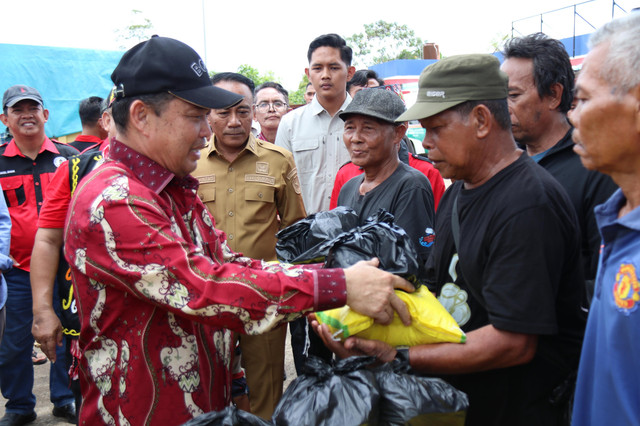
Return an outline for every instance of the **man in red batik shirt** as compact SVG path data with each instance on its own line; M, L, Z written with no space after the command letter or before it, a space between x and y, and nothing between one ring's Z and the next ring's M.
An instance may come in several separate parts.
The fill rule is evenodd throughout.
M119 136L111 142L110 159L87 176L75 191L65 229L65 254L71 268L81 322L79 344L82 354L80 379L83 397L79 423L103 424L180 424L205 412L223 409L230 401L232 347L231 331L258 335L305 313L349 304L351 308L385 323L391 322L395 308L408 323L407 309L393 293L393 287L412 289L406 281L376 268L377 261L361 262L347 269L320 269L317 265L303 268L266 263L241 256L227 248L225 234L213 228L213 219L196 195L197 181L189 175L194 169L211 131L206 118L211 108L229 108L241 100L240 96L212 86L204 63L193 49L176 40L155 36L126 52L112 75L117 94L111 110Z

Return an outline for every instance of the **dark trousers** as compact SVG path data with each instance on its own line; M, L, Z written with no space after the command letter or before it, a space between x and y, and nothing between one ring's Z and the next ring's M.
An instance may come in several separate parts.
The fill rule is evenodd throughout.
M31 287L29 279L29 272L16 268L2 273L8 285L8 296L6 304L6 317L5 332L0 349L0 388L3 396L7 401L5 408L5 413L29 414L35 410L36 398L32 391L34 382L34 369L32 359L32 353L34 341L31 331L31 325L33 321ZM64 360L65 347L56 347L56 355L58 362L50 364L50 401L58 408L73 402L73 395L68 386L69 380ZM54 308L60 305L56 288L54 292Z

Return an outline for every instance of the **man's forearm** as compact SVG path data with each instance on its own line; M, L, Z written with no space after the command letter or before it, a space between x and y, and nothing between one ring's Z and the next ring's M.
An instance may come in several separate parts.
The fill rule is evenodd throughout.
M446 343L416 346L409 348L409 361L412 368L423 373L440 374L463 374L513 366L529 362L535 354L537 346L537 336L526 334L509 332L497 329L490 324L467 334L467 340L465 344Z
M60 250L62 243L62 229L44 228L40 228L37 232L32 253L30 279L32 288L33 304L34 313L39 310L44 309L53 309L52 304L55 278L59 264Z

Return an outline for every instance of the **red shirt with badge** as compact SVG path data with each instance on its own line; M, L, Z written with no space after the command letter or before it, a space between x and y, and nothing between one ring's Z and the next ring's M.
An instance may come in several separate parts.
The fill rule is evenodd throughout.
M20 264L16 267L30 272L30 262L37 226L39 211L43 204L45 193L56 169L70 157L79 153L76 149L45 137L44 142L36 158L32 159L24 156L14 140L0 147L0 182L12 221L10 255Z

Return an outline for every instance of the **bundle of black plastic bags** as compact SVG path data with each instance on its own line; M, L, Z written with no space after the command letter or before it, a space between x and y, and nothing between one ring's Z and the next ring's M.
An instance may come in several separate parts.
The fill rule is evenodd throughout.
M294 264L319 263L324 261L328 250L327 243L332 241L337 236L358 226L359 220L358 216L353 209L345 207L339 207L329 211L322 211L311 215L277 232L276 254L279 261Z
M463 426L469 399L466 395L441 379L412 374L408 365L396 361L373 368L375 357L353 357L338 361L331 365L317 358L310 357L305 367L305 373L290 384L275 410L270 422L233 407L217 412L206 413L185 424L189 426L239 425L256 426L273 425L288 426L415 425L432 425ZM420 264L415 248L404 230L393 223L394 216L382 209L359 226L360 220L354 210L343 206L332 210L316 213L280 231L277 235L276 253L279 261L293 264L324 263L326 267L341 268L350 266L361 260L377 257L383 270L402 276L417 287L424 276L424 267Z
M353 357L338 361L332 366L320 359L311 357L306 366L306 373L294 380L287 389L275 410L270 423L250 414L230 407L223 411L204 414L185 424L191 426L238 425L263 426L268 424L280 426L355 426L365 424L372 426L381 425L434 425L463 426L469 401L466 395L441 379L410 374L408 365L396 361L371 369L375 357Z
M346 207L339 207L333 210L316 213L278 232L277 236L276 253L279 261L294 264L316 263L325 262L325 266L331 268L344 268L352 265L361 260L368 260L376 256L380 261L380 269L402 276L416 286L420 285L425 273L424 266L420 263L415 247L404 230L393 223L393 215L382 209L367 219L363 225L358 227L359 219L354 210Z

